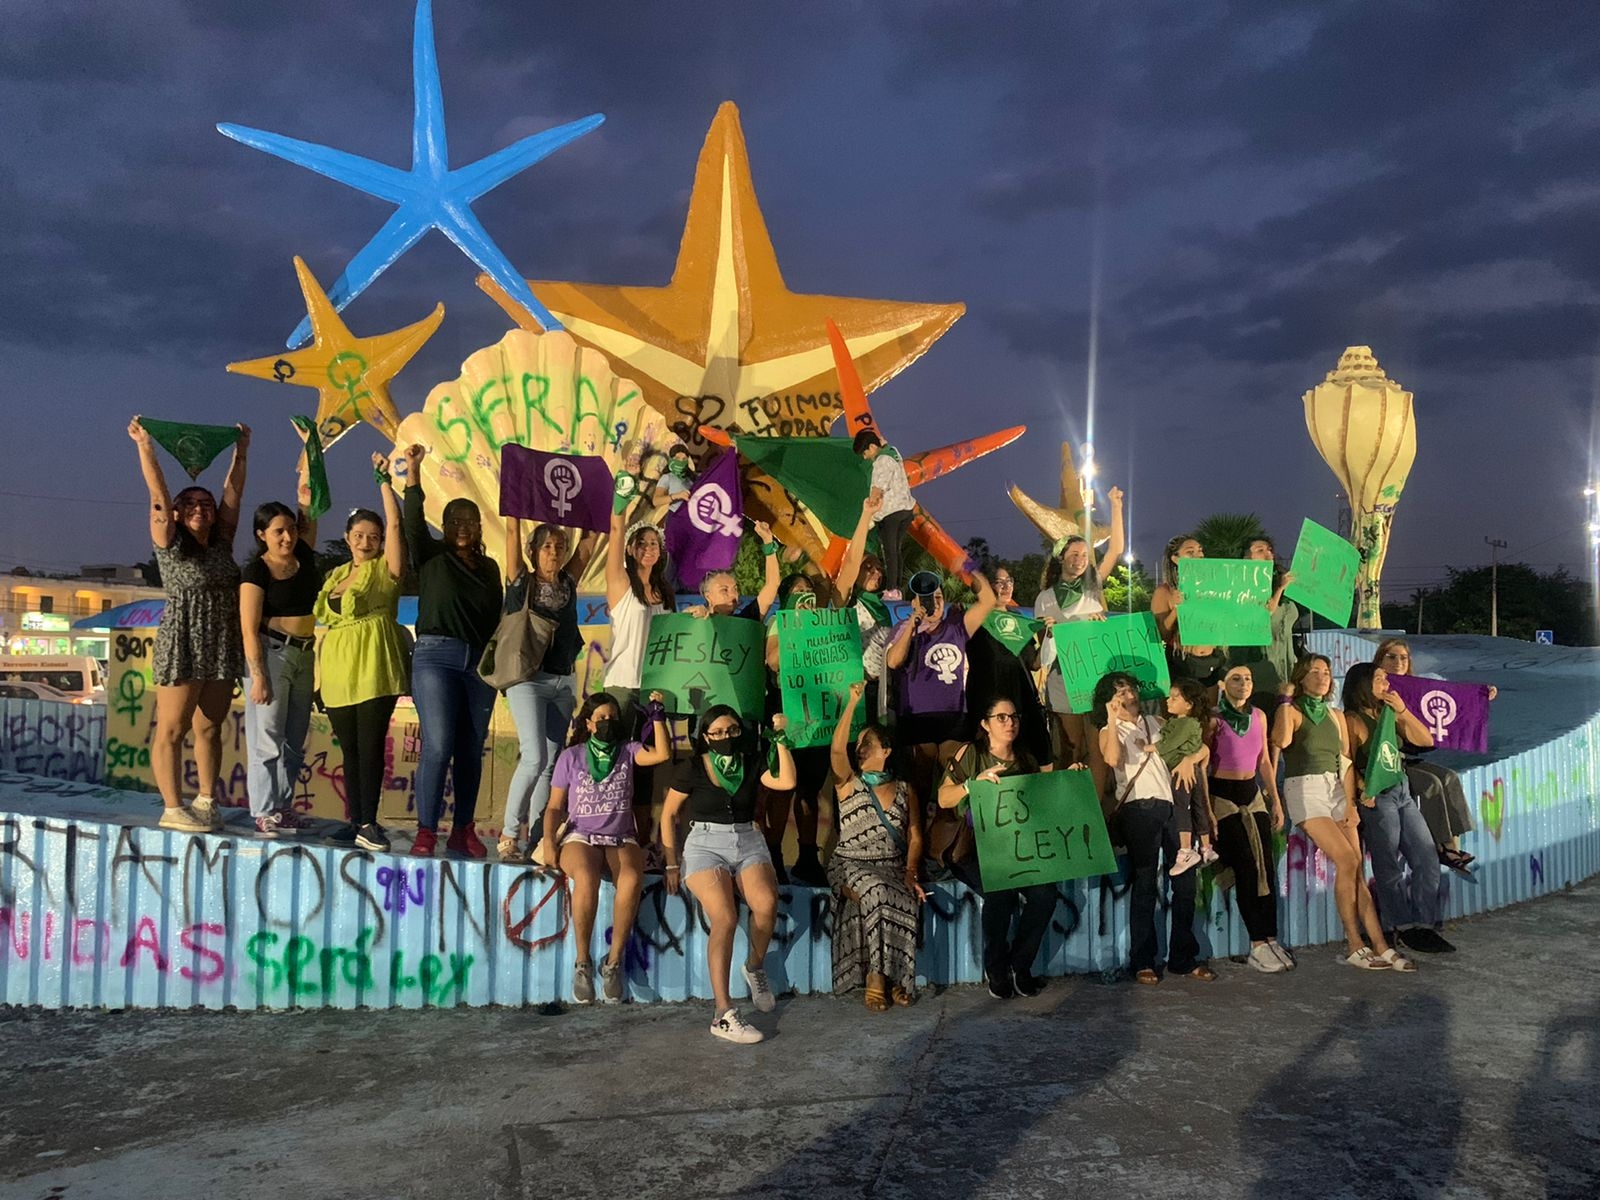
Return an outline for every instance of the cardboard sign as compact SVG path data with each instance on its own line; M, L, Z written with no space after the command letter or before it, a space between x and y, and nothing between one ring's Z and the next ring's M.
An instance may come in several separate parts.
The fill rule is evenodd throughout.
M1096 683L1108 672L1123 671L1139 680L1141 697L1148 699L1165 696L1171 684L1167 659L1151 613L1147 612L1112 616L1103 621L1058 622L1052 627L1057 658L1073 712L1088 712Z
M674 715L699 714L715 704L729 704L744 718L758 720L762 717L765 688L764 646L765 630L760 622L738 617L695 617L682 614L658 614L651 619L647 635L640 692L642 697L657 689L665 694L665 710Z
M1350 542L1307 518L1303 523L1289 570L1293 578L1285 590L1285 596L1341 626L1347 626L1353 610L1356 579L1360 564L1359 553Z
M783 706L792 745L797 748L829 744L848 697L850 684L864 680L860 625L854 610L812 610L783 610L776 615L779 644L779 673ZM853 722L852 735L866 723L866 705L858 704Z
M1176 608L1181 644L1192 647L1269 645L1271 641L1270 615L1266 606L1271 599L1273 564L1266 561L1193 558L1178 561L1179 588L1184 600Z
M983 886L986 892L1109 874L1118 868L1090 771L1066 771L1004 777L997 783L972 781L968 794Z

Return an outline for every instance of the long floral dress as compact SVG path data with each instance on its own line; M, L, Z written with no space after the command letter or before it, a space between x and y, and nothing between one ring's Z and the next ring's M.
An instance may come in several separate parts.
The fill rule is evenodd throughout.
M920 918L917 902L905 883L907 810L907 784L898 782L893 801L882 811L902 839L897 842L879 817L872 794L860 777L852 777L838 798L839 840L827 868L829 882L837 895L832 938L834 992L838 993L864 986L869 973L883 974L889 985L915 992L917 942Z

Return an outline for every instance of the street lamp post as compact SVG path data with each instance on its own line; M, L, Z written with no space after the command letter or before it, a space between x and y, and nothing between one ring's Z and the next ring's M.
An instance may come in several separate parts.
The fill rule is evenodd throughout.
M1485 542L1491 546L1491 616L1490 637L1498 637L1497 580L1497 558L1498 550L1506 548L1508 543L1502 540L1497 540L1485 537Z

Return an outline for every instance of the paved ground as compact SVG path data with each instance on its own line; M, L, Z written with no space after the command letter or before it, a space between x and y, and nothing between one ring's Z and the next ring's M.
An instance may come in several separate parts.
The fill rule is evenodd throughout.
M915 1009L880 1015L829 997L789 1001L761 1023L776 1036L756 1048L729 1047L705 1035L706 1005L553 1012L486 1011L265 1014L0 1014L0 1198L281 1197L759 1197L763 1198L1161 1196L1582 1196L1600 1195L1600 988L1592 932L1600 922L1600 882L1453 928L1463 952L1408 977L1358 973L1335 963L1331 951L1306 951L1296 974L1272 980L1226 962L1211 986L1171 980L1154 989L1059 980L1037 1000L1000 1004L970 986L927 996Z

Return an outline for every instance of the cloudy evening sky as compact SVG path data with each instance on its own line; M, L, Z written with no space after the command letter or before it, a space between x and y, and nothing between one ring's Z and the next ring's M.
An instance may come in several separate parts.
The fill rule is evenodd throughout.
M1589 3L954 3L434 0L452 162L462 164L551 125L603 111L606 125L480 200L475 211L512 261L529 277L629 284L665 284L677 251L696 155L720 100L739 104L758 193L788 284L797 291L965 304L968 315L874 399L888 436L909 451L1024 422L1027 439L921 494L958 540L980 533L1010 553L1037 543L1003 493L1009 480L1049 499L1061 438L1084 436L1092 296L1099 295L1095 438L1105 472L1130 492L1135 550L1153 564L1164 538L1214 510L1255 510L1288 548L1304 515L1333 523L1337 485L1308 442L1300 400L1351 343L1365 343L1417 400L1419 456L1396 519L1389 594L1486 559L1485 535L1509 541L1508 558L1583 570L1582 498L1594 437L1600 258L1600 11ZM256 426L248 503L289 495L295 442L287 420L311 395L223 373L224 362L272 353L304 312L289 260L300 253L326 285L387 217L390 206L221 137L214 123L232 120L406 166L410 150L410 1L8 0L0 52L0 389L5 415L0 569L139 560L149 553L129 414ZM344 312L358 335L397 328L445 302L445 325L392 387L402 415L509 325L456 248L432 233ZM332 452L336 511L370 498L371 429L358 430Z

